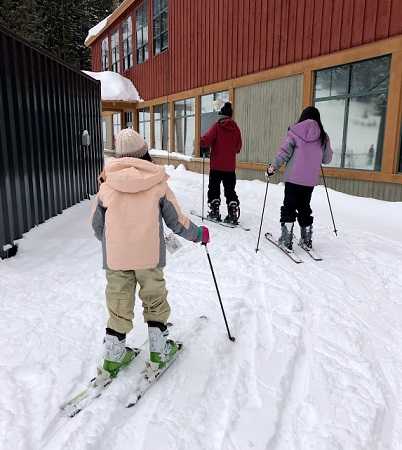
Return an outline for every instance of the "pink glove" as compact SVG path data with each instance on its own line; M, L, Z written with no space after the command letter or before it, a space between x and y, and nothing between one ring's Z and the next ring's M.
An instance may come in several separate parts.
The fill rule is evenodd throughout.
M198 240L200 240L203 246L210 242L210 237L208 228L204 226L199 226L197 230L197 234Z

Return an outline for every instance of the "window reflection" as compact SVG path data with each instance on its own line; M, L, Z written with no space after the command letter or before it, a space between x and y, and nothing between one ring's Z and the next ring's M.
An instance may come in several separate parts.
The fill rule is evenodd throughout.
M379 170L381 163L382 146L385 124L385 106L383 105L381 96L371 96L351 99L349 107L348 125L347 132L347 141L344 167L356 169Z
M194 154L195 126L195 99L193 98L175 102L175 135L176 151L190 156Z
M149 108L144 108L139 110L138 115L139 113L138 119L139 117L139 132L143 137L145 141L149 144L150 142L150 112Z
M159 105L154 107L154 126L155 148L159 149L168 150L168 104Z
M380 170L383 146L386 113L390 60L390 56L385 56L374 59L363 61L316 72L315 89L315 104L321 112L323 124L329 135L334 151L334 156L330 166L346 168L370 170Z
M218 113L224 104L229 101L229 91L223 91L206 95L201 97L201 136L219 119Z
M343 126L338 125L343 125L345 113L345 102L344 98L339 100L335 100L323 101L319 103L319 108L323 125L330 139L332 148L334 153L331 163L328 165L335 167L341 167L343 134Z

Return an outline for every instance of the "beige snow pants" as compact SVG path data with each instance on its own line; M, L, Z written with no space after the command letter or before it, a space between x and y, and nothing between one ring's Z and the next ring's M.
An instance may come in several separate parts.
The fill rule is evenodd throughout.
M107 327L112 329L120 333L127 333L132 330L133 326L135 293L137 282L140 287L139 292L139 296L142 301L143 307L144 322L153 321L160 322L165 324L170 314L170 307L167 301L167 292L164 277L163 270L159 268L154 269L136 270L126 271L106 270L107 285L106 288L106 298L109 317Z

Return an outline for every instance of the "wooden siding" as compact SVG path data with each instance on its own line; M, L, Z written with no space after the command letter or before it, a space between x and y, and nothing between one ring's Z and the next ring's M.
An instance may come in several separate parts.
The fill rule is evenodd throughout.
M133 80L145 100L167 95L273 68L369 43L402 33L402 10L399 0L209 0L169 0L169 51L155 57L152 54L152 29L151 0L148 0L149 48L150 60L125 73ZM109 26L91 46L93 70L99 71L101 66L100 48L102 39L118 26L130 14L134 17L135 9L141 2L135 0L128 9ZM135 50L135 33L133 33L134 48Z
M302 102L303 76L293 76L285 78L261 83L236 89L235 94L236 101L235 118L242 132L243 140L243 149L238 159L239 161L256 162L263 162L272 161L282 138L286 133L288 126L295 122L301 110Z

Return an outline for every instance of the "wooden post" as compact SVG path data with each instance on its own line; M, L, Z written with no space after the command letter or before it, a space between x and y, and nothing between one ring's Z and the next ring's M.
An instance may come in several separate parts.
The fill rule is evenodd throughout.
M313 71L311 70L305 70L303 74L303 100L302 109L312 105L313 99Z
M200 155L200 145L201 123L201 97L202 96L198 95L195 98L195 132L194 147L193 151L194 156L199 157Z
M149 109L150 109L150 148L155 148L155 137L154 118L154 107L152 104Z
M398 172L397 163L398 165L398 156L400 139L401 125L400 119L401 115L402 73L402 51L392 53L390 73L388 97L386 117L386 121L383 146L382 165L381 173L392 174Z
M234 112L235 110L235 92L234 88L230 88L229 91L229 101L232 105L232 108Z
M133 129L138 132L139 132L139 114L138 112L139 108L133 110Z
M123 129L127 128L126 123L126 119L125 110L121 110L120 112L121 120L121 129Z
M175 115L174 108L174 102L172 101L168 103L169 113L169 142L168 151L170 152L174 152L175 148L175 120L174 113Z

